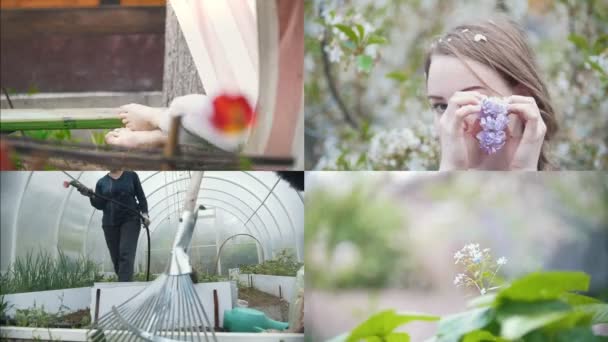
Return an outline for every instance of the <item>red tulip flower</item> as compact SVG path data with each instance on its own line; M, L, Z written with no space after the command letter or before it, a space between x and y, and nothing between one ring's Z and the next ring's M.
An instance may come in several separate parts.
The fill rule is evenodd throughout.
M245 97L241 96L224 95L220 95L213 100L213 113L210 119L212 125L221 132L227 134L237 134L243 132L253 124L255 118L255 114L253 109Z
M65 188L69 188L70 184L70 182L68 181L64 181L63 183L63 187Z

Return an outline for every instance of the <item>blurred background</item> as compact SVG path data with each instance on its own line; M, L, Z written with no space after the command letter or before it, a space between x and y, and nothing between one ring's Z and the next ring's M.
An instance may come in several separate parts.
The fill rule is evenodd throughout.
M426 98L423 65L424 55L431 43L447 29L467 20L488 18L496 13L505 13L524 26L557 110L560 129L549 150L551 159L557 168L567 170L595 170L608 168L608 102L605 96L608 90L608 3L604 1L536 0L491 1L471 0L426 0L316 0L307 2L306 25L306 169L333 170L434 170L438 169L438 140L432 128L433 114Z
M608 300L608 178L604 172L521 173L473 173L365 172L308 172L306 178L305 250L307 274L307 328L314 341L321 341L352 329L375 312L385 309L443 315L462 311L476 292L454 286L454 277L463 270L461 265L454 265L454 253L469 243L479 243L482 248L490 248L493 258L506 257L509 262L499 271L507 281L530 272L542 270L580 270L591 274L590 295ZM412 323L404 328L415 342L430 337L435 333L435 323Z

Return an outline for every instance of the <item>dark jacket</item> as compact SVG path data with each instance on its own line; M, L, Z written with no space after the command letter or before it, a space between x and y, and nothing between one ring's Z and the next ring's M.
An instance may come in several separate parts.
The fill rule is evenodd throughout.
M95 193L111 198L132 208L139 212L147 214L148 210L147 201L144 193L137 173L130 171L123 171L122 175L116 180L107 175L98 180L95 190ZM96 208L103 211L102 226L117 226L130 220L140 220L137 214L110 201L105 200L96 196L90 198L91 204Z

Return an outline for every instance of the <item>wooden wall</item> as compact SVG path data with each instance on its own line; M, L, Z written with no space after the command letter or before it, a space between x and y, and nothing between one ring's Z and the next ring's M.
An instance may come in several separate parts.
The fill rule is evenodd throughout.
M105 3L110 4L114 4L118 3L124 6L163 6L166 4L166 0L0 0L0 8L7 9L38 8L55 8L60 7L64 8L69 7L97 7Z
M16 92L67 92L90 91L145 91L162 90L164 49L165 7L159 0L120 0L123 6L110 6L100 5L104 0L0 0L2 5L0 13L0 85Z

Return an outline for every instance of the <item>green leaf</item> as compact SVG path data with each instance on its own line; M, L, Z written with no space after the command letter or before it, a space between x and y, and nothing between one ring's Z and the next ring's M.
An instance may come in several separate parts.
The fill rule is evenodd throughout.
M358 45L360 42L358 37L354 30L350 27L346 25L342 24L338 24L334 26L342 32L353 42Z
M473 331L485 328L494 319L494 310L491 308L483 307L444 317L440 320L438 328L438 341L459 341L462 336Z
M503 339L494 335L488 331L484 330L477 330L467 334L463 337L462 342L472 342L493 341L497 341L501 342L506 340Z
M409 342L410 340L410 336L406 333L393 333L389 335L388 335L383 342L385 341L388 342Z
M48 139L52 132L53 131L47 130L33 130L29 131L24 131L23 135L31 138L40 140L44 140Z
M379 45L383 45L388 43L388 40L384 37L374 34L373 34L368 37L367 42L368 45L372 45L376 44Z
M358 32L359 42L363 41L363 40L365 36L365 28L360 24L356 24L356 27Z
M589 49L589 45L585 37L576 34L573 34L569 35L568 40L574 44L576 48L583 51L587 51Z
M608 304L603 303L599 304L594 304L580 305L575 307L575 310L578 311L585 312L592 315L591 324L595 324L608 323Z
M597 341L597 342L601 341L599 337L595 336L592 331L589 327L577 327L558 333L555 337L555 342L593 342Z
M537 315L545 313L571 311L571 306L559 300L550 300L548 301L538 301L534 302L522 301L507 301L502 303L496 310L498 320L511 316L532 315Z
M403 314L397 313L393 310L386 310L373 315L367 320L353 330L346 340L350 342L355 341L366 340L372 337L386 338L393 333L393 330L406 323L413 321L435 321L439 319L438 317L434 316L414 314Z
M359 55L357 58L357 62L359 69L360 70L369 73L371 70L373 66L373 58L367 55Z
M603 34L605 35L600 35L593 45L591 49L591 53L594 54L601 54L608 45L608 34Z
M579 311L571 311L567 316L557 321L547 325L541 329L549 333L558 334L564 330L571 329L577 327L585 327L590 328L591 326L592 315L588 313Z
M506 299L528 301L558 299L564 292L571 291L584 291L588 290L590 278L588 275L582 272L540 272L530 274L515 281L510 286L499 292L498 299Z
M586 61L592 69L596 71L602 75L606 75L606 73L602 67L598 63L593 61L588 58L587 57Z
M568 311L564 311L560 312L551 312L535 315L524 315L510 316L501 321L501 337L513 340L518 339L530 332L538 328L560 320L569 315Z
M471 300L467 303L468 308L478 307L489 306L493 306L494 303L497 296L497 294L495 293L487 293L487 294L476 297Z
M403 72L395 71L385 75L386 78L392 79L398 82L405 82L407 79L407 75Z
M28 95L32 95L36 94L40 92L38 88L35 84L30 84L32 85L29 85L27 92Z
M578 294L576 293L565 293L559 298L563 301L573 306L589 304L599 304L603 303L603 302L595 298Z

